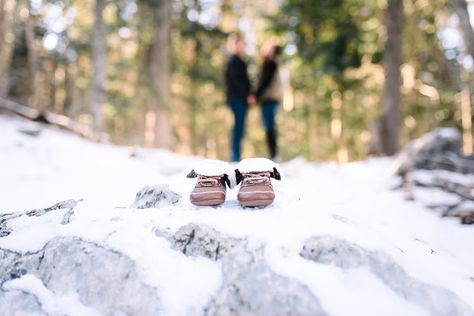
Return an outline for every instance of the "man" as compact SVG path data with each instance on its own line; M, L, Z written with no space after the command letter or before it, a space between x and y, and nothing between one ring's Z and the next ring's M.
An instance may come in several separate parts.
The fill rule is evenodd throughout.
M247 70L247 65L243 59L245 52L245 43L243 39L240 35L233 35L229 40L229 48L232 54L230 56L227 63L225 71L226 95L227 102L234 116L234 126L232 132L232 145L231 161L238 162L241 158L241 145L244 134L248 106L255 104L255 98L250 95L251 90L251 86Z

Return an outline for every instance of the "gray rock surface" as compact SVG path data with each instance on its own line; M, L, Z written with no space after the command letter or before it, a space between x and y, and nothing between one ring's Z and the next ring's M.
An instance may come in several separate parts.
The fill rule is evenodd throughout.
M27 274L32 274L42 281L47 289L58 295L66 295L72 291L76 292L81 303L106 315L161 315L163 311L158 290L145 283L138 273L134 262L123 254L77 237L58 237L51 240L39 251L23 254L0 248L0 313L24 315L46 315L34 293L8 289L2 284ZM172 248L188 256L200 256L220 263L222 270L222 284L202 312L206 315L327 315L316 296L302 283L274 272L266 261L263 248L250 250L246 239L233 237L201 224L188 224L178 229L174 234L156 229L157 236L168 239ZM303 258L323 264L333 265L342 269L366 268L403 299L422 306L430 315L474 315L474 311L453 292L421 281L410 275L388 255L378 251L371 251L352 243L329 236L320 236L307 239L300 254Z
M39 209L35 209L28 211L24 212L20 212L8 213L0 214L0 238L7 236L11 233L11 229L8 226L8 221L22 216L37 217L42 216L52 211L61 210L67 210L61 222L63 224L68 224L72 215L74 214L74 209L81 200L70 199L63 201L59 202L49 207Z
M77 206L77 205L80 201L81 200L77 200L69 199L71 200L67 200L54 204L53 206L41 209L35 209L24 213L28 216L41 216L51 211L62 209L72 209Z
M349 269L361 267L366 267L385 284L401 297L416 304L420 305L427 310L432 315L474 315L474 311L469 306L453 293L440 287L428 284L418 280L411 276L389 256L381 252L367 250L355 244L329 236L318 236L310 238L306 241L300 254L303 258L324 264L332 265L344 269Z
M0 238L3 237L8 236L12 231L7 225L7 220L5 219L0 219Z
M169 189L168 185L157 185L153 186L146 186L139 191L136 195L135 202L129 207L132 208L139 209L156 208L163 205L175 204L179 202L181 198L179 194Z
M406 145L400 153L394 163L393 169L395 174L403 175L415 169L440 169L464 173L474 173L474 155L466 156L461 156L461 136L458 130L454 128L438 128L420 138L413 141Z
M107 315L160 315L160 301L156 289L144 283L137 272L134 262L125 255L75 237L62 237L54 239L47 243L43 249L34 253L22 254L0 249L0 280L1 284L11 279L17 278L28 273L36 276L44 283L47 288L57 294L66 294L71 291L76 291L82 304L95 309ZM10 299L16 299L16 295L0 290L1 295L6 299L5 304L14 304ZM26 312L31 305L29 302L22 310Z
M32 295L19 291L12 291L4 292L0 290L0 310L2 315L29 316L45 316L47 315L42 309L40 304L36 298Z
M189 256L202 256L214 260L218 260L223 258L231 252L241 252L245 250L246 241L241 239L233 238L225 235L212 228L203 225L189 224L182 227L176 232L172 238L172 244L174 248Z
M262 250L250 252L236 253L223 260L223 268L224 278L222 286L207 309L206 315L269 315L326 315L318 300L307 287L292 279L276 274L265 261Z
M296 315L326 315L318 300L307 287L291 279L279 275L273 272L264 258L263 250L250 251L246 249L247 240L230 237L204 225L189 224L180 228L173 237L172 241L175 248L190 256L202 256L214 260L222 260L223 283L206 310L206 315L257 315L261 316Z

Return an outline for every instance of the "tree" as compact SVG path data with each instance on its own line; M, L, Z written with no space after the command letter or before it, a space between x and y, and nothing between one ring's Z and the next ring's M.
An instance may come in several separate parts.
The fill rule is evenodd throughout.
M232 119L225 104L222 70L226 62L225 39L228 34L241 28L248 36L250 48L257 48L249 62L249 71L253 78L260 62L259 45L268 39L285 46L281 58L282 75L290 82L279 114L281 155L283 160L298 156L321 160L356 160L365 158L371 136L394 133L397 139L401 123L405 123L397 143L404 143L439 126L461 126L457 99L462 100L462 119L465 139L470 135L472 86L472 73L462 78L464 49L445 48L440 37L444 22L449 27L456 3L460 9L460 31L473 32L467 27L466 0L411 1L403 3L408 14L403 17L403 33L398 35L403 43L403 57L393 58L401 49L389 27L388 19L396 1L391 1L388 9L385 1L351 0L280 0L278 4L247 0L241 1L102 0L86 1L56 0L52 1L0 0L0 92L7 92L5 97L19 102L47 106L80 121L92 113L96 129L106 123L112 141L119 144L170 147L177 152L225 159L228 155L228 132ZM246 137L246 155L261 155L265 153L259 111L249 110L248 126L256 127ZM401 118L400 92L400 59L403 60L403 122ZM384 82L383 51L386 44L385 70L388 79ZM32 102L35 96L42 97L45 102ZM373 121L381 122L375 128L368 130ZM32 12L29 17L27 3L31 3ZM379 141L379 148L391 142ZM107 100L108 109L102 113L102 108ZM397 124L389 125L395 116ZM461 87L464 96L458 99Z
M0 0L0 74L6 74L10 65L13 48L14 31L14 27L16 22L16 18L18 14L18 5L20 1L6 0ZM0 75L0 97L5 97L8 91L8 75Z
M457 15L458 15L460 24L460 28L462 32L465 44L467 49L467 53L471 55L472 58L474 58L474 32L472 26L470 22L469 14L466 1L464 0L453 0L454 7Z
M467 71L463 71L461 77L466 83L462 83L461 100L461 112L463 131L463 148L465 154L471 154L473 150L472 123L471 96L470 88L468 82L470 82L470 75ZM474 59L474 31L470 22L469 13L467 8L467 4L465 0L454 0L453 2L457 15L459 16L460 28L462 32L467 53Z
M153 4L153 10L154 26L152 42L149 50L148 61L148 67L150 83L152 91L147 100L148 116L153 118L151 120L154 126L154 138L153 145L159 148L170 148L171 144L171 126L167 111L169 106L170 94L170 74L171 28L171 0L162 0Z
M103 19L103 12L106 5L106 0L96 0L95 13L94 29L92 33L92 55L93 73L92 77L90 99L91 97L91 109L93 120L93 130L99 133L103 132L104 126L103 105L106 100L105 82L106 80L106 26Z
M356 134L349 131L356 128L354 123L358 118L363 103L348 102L351 95L346 94L360 84L360 80L347 77L347 71L361 67L362 55L371 53L366 44L367 39L373 40L377 35L373 27L363 27L364 22L377 12L372 8L372 4L357 0L348 0L320 1L316 3L300 0L287 0L282 2L281 10L272 20L274 30L289 39L292 44L297 47L297 53L289 61L298 59L297 67L293 68L292 83L296 90L304 91L305 97L299 99L305 103L304 110L299 112L302 117L309 115L312 120L296 119L301 122L306 121L307 139L311 144L309 151L313 157L315 152L321 153L321 148L311 148L316 144L320 147L325 147L341 161L349 159L347 148L350 143L355 143ZM287 148L295 147L292 141Z
M29 1L26 1L26 9L28 10L28 14L25 20L25 38L26 44L28 51L28 60L31 79L30 81L31 91L30 100L29 102L32 107L37 108L41 110L45 108L46 104L44 103L43 88L43 81L41 72L40 63L36 42L35 32L36 20L36 16L33 16Z
M398 151L400 144L400 133L402 116L401 91L400 93L401 81L401 74L400 69L402 58L402 32L403 0L389 0L385 15L385 23L387 35L384 54L384 70L385 76L384 91L382 101L382 112L378 128L378 133L379 149L383 154L392 155Z

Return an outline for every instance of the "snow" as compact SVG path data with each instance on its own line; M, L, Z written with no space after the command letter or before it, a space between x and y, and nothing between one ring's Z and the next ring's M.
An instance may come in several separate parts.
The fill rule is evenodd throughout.
M139 264L139 268L144 277L149 284L163 289L160 295L167 315L194 315L199 313L211 299L211 294L217 291L221 282L220 264L199 257L190 259L180 252L171 249L168 243L162 238L157 238L151 230L143 230L141 225L129 222L122 222L120 227L107 239L107 244L127 255L133 260ZM182 302L189 302L187 305Z
M209 165L209 161L196 157L187 157L161 150L135 149L92 143L66 132L17 119L0 116L0 213L21 212L48 206L67 199L83 199L75 208L69 225L60 224L66 209L52 211L40 217L19 217L8 221L13 233L0 239L0 247L23 253L40 249L52 238L58 236L78 236L124 253L135 262L144 281L159 289L165 315L193 315L201 313L221 284L221 263L198 257L189 257L171 248L168 241L155 233L157 229L171 233L187 223L205 224L234 237L247 238L250 249L265 247L266 258L276 273L296 279L307 286L331 315L363 314L368 315L428 315L424 307L398 295L366 268L345 269L304 260L299 254L302 245L309 237L327 235L349 241L371 251L381 251L391 257L410 275L420 281L449 290L474 309L474 252L472 247L474 228L460 225L458 220L441 217L424 205L430 199L438 203L452 202L453 197L437 190L416 192L423 199L411 202L403 200L403 192L390 190L394 179L387 174L393 160L380 158L346 164L327 163L323 164L310 163L300 158L283 164L279 167L286 176L282 181L274 181L276 196L274 204L264 209L242 209L236 200L237 188L228 191L226 203L218 207L195 207L189 201L188 196L196 180L185 178L190 170ZM54 314L58 310L91 315L98 313L81 304L73 294L66 297L56 295L32 275L4 283L3 290L21 290L36 295L45 310ZM145 186L164 184L184 198L176 204L141 210L129 209L137 192ZM274 162L259 159L257 166L272 170ZM38 136L27 135L24 130L41 130ZM242 171L246 170L243 162L237 167ZM228 165L221 162L220 168L226 169Z
M16 290L22 291L35 296L41 304L44 311L51 315L61 315L80 316L84 315L97 316L103 315L102 314L91 308L82 305L79 300L76 293L72 293L68 295L57 295L46 288L42 281L33 275L28 274L16 279L5 282L2 288L9 291Z
M459 133L457 133L455 129L449 128L440 128L439 131L439 135L445 138L448 138L459 139Z
M352 311L357 311L357 314L364 315L415 315L413 316L429 315L421 307L406 301L399 297L365 269L361 268L348 271L344 271L335 267L310 262L293 253L284 258L276 253L269 254L269 261L272 262L272 268L278 273L285 275L290 276L303 283L307 283L312 291L315 292L322 302L325 309L330 311L335 315L350 315ZM374 295L376 295L376 304L374 301ZM341 305L341 299L345 302Z
M199 162L198 162L194 168L194 169L197 174L211 176L221 176L225 174L229 175L234 174L234 173L229 163L223 161L217 160L205 159Z
M238 163L237 168L242 173L259 171L273 171L273 167L279 170L279 165L274 162L266 158L261 157L257 157L255 158L248 158L244 159Z

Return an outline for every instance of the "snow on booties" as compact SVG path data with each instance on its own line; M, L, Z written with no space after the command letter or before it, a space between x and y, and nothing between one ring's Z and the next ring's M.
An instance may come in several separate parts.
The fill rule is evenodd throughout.
M230 179L229 175L231 174L229 165L225 162L217 160L209 160L211 159L203 161L199 164L186 176L189 178L198 178L197 182L190 195L190 200L192 204L199 206L216 206L225 202L226 194L226 185L230 188L234 186Z
M244 206L249 207L266 206L270 204L274 201L275 195L271 182L271 178L281 181L281 177L278 165L269 159L263 158L249 158L241 161L238 165L235 171L237 184L242 183L238 195L238 201Z

